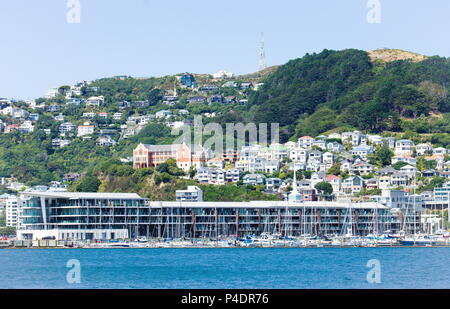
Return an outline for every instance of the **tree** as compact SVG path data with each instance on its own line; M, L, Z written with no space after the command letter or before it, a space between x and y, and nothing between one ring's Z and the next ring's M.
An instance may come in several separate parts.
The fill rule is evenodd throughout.
M162 175L162 173L166 173L173 176L183 176L184 174L183 170L178 167L175 159L168 159L167 161L161 164L156 167L156 171L160 172Z
M328 173L333 175L338 176L341 172L340 167L341 169L341 164L339 163L335 163L333 166L332 165L328 171Z
M394 169L399 170L403 167L409 165L409 164L403 161L399 161L392 165L392 166Z
M190 178L193 179L197 172L195 168L196 167L191 166L188 173Z
M303 136L305 135L316 136L327 131L335 128L339 126L339 124L337 120L337 116L336 112L328 108L319 108L316 112L307 118L302 121L299 121L296 128L297 132L297 136Z
M327 182L320 182L315 185L315 189L316 189L321 192L321 195L326 196L328 196L332 194L333 193L333 189L331 184Z
M62 86L58 88L58 93L61 95L65 95L67 92L68 91L70 90L70 86L66 85Z
M377 165L379 167L383 167L391 164L392 158L394 154L390 148L386 145L382 145L384 146L379 147L373 155L369 156L369 160L371 164Z
M0 214L0 227L4 227L6 224L6 217L4 212Z
M433 188L440 187L442 187L446 181L446 178L438 176L436 176L432 178L430 182L430 186Z
M306 180L307 179L311 179L312 173L312 171L306 170L303 172L303 174Z
M1 228L0 229L0 236L9 236L16 235L16 228L14 227L3 227Z
M434 160L427 160L423 157L418 157L417 160L416 166L418 169L421 172L428 169L435 169L437 164L438 163Z
M97 192L99 187L101 183L99 179L96 176L92 175L87 175L83 177L82 177L78 184L76 186L76 191L79 192Z

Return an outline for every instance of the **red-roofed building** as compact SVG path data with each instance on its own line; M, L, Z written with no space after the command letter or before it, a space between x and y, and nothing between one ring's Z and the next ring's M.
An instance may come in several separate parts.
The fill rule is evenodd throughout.
M153 145L139 144L133 153L133 168L145 168L157 166L165 162L169 159L175 159L177 162L177 166L185 171L189 171L191 167L198 169L206 164L205 163L209 158L209 153L202 146L194 145L189 146L183 142L182 144L164 145Z
M298 139L298 143L299 147L306 149L308 149L312 148L313 144L314 144L315 140L313 137L309 136L303 136Z
M5 126L4 131L4 133L11 133L11 132L16 130L20 127L19 126L18 124L13 124Z

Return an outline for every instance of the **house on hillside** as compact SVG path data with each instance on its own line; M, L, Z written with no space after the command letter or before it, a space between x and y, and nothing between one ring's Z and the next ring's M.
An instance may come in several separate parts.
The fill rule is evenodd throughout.
M86 103L86 106L93 106L97 107L105 105L104 104L105 100L104 96L93 96L89 98L88 98L85 103Z

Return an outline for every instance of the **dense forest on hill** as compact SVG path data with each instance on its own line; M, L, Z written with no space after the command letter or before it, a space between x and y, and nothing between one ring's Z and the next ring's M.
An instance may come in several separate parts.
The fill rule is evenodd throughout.
M400 132L409 131L420 133L450 133L450 127L442 120L442 113L450 112L450 105L448 93L450 78L450 59L438 57L431 57L419 62L404 60L389 62L372 62L367 52L356 50L333 51L325 50L318 54L307 55L302 58L290 61L279 68L265 80L265 85L252 97L251 104L257 106L254 115L255 122L279 122L285 129L283 138L302 135L316 135L338 128L353 128L378 133L386 131ZM421 119L416 123L411 123L411 120ZM425 118L431 115L440 116ZM443 118L448 119L446 114Z

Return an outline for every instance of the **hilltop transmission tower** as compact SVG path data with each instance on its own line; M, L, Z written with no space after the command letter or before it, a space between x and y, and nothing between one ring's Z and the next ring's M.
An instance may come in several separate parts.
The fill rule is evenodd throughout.
M265 46L264 33L261 33L260 47L259 62L259 70L263 70L267 68L266 57L265 50Z

